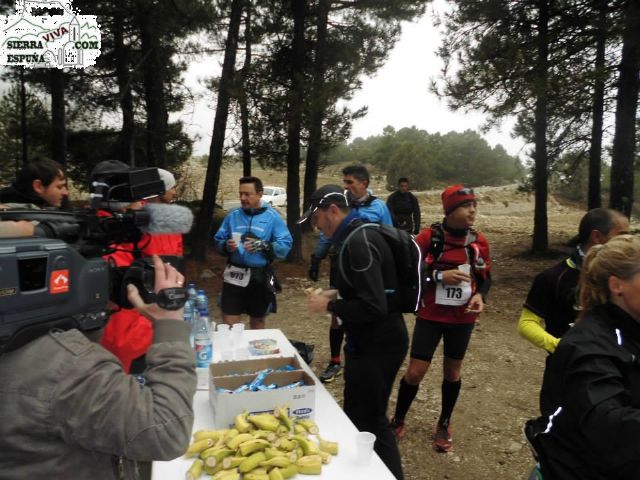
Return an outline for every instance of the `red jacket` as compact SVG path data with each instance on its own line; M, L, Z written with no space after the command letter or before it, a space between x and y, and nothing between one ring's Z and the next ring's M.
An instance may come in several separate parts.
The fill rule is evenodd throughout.
M483 234L476 232L477 238L469 247L465 247L467 236L454 236L445 230L444 235L444 248L441 255L429 267L429 275L434 269L442 271L458 268L459 265L472 264L472 270L471 295L477 292L478 280L488 280L491 265L489 243ZM426 319L438 322L457 324L474 323L478 315L464 312L466 304L461 306L441 305L436 302L436 290L439 286L434 282L429 282L422 299L417 315L418 319ZM431 242L432 230L430 226L421 232L416 238L426 262ZM470 258L480 256L484 262L484 268L480 269L475 268L476 258ZM474 252L470 256L470 251Z
M151 322L135 310L123 309L111 315L105 327L101 343L103 347L111 352L122 362L124 370L129 373L132 361L146 353L152 342L153 332ZM102 257L120 267L130 266L134 262L133 244L118 244L121 250ZM108 212L99 211L97 215L108 216Z
M138 244L140 246L142 255L145 256L160 255L183 256L183 235L179 233L169 233L165 234L145 234Z

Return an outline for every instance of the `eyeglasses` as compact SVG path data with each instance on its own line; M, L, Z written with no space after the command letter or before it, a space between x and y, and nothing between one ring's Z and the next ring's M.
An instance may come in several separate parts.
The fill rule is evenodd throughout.
M471 188L465 187L455 192L455 195L472 195L474 194L474 190Z

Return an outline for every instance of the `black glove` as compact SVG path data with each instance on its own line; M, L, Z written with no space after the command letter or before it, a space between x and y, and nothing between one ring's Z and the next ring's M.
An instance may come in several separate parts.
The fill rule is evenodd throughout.
M318 281L320 264L321 260L314 254L312 254L309 268L308 273L309 278L313 281Z
M262 252L267 253L271 252L272 248L272 246L270 242L262 240L255 240L251 239L252 247L254 252Z

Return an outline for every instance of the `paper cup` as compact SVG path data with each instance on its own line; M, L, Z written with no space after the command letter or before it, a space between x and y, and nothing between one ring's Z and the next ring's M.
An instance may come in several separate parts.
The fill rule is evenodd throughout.
M361 465L366 465L370 462L373 451L375 441L376 437L373 433L367 432L358 432L356 435L356 462Z

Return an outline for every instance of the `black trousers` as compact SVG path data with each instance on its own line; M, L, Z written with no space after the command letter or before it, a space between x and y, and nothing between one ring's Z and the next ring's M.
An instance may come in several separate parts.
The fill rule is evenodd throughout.
M396 478L400 480L404 479L400 456L395 436L387 417L387 411L388 401L398 372L406 355L406 349L400 353L379 353L359 354L345 350L345 357L344 378L345 382L344 395L344 411L359 431L367 431L376 435L374 450Z

